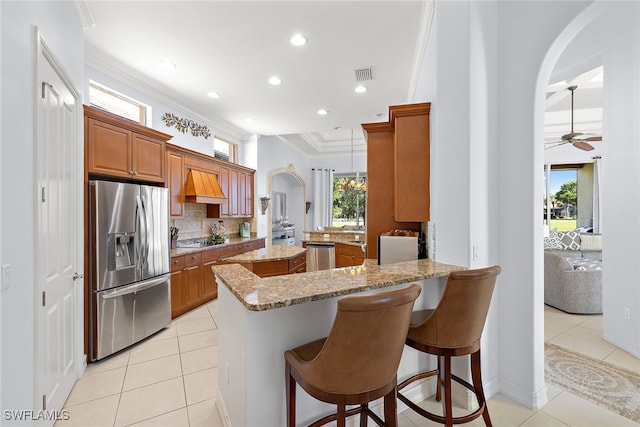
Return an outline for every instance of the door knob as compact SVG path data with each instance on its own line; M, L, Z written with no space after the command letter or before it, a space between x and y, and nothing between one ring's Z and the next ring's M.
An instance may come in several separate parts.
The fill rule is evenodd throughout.
M73 281L81 279L84 277L83 275L76 272L75 271L72 277Z

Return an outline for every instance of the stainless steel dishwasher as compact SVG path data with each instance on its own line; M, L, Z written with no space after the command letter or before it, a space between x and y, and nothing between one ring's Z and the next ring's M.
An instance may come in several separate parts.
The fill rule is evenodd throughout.
M306 271L313 271L326 270L335 268L335 242L307 242L306 247L307 251L306 256Z

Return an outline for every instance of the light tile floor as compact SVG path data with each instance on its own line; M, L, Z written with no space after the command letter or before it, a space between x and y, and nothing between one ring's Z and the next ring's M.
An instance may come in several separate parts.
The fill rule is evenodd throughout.
M163 331L128 350L88 366L85 374L75 385L65 405L70 415L70 420L57 422L56 427L83 426L141 426L166 427L199 426L217 427L222 425L215 406L217 377L217 302L215 301L177 318ZM549 384L549 403L540 410L531 410L518 405L498 394L488 401L494 426L551 427L572 427L637 426L637 424ZM545 340L629 369L638 370L639 360L601 339L602 331L602 316L582 316L570 315L545 306ZM399 414L400 427L417 427L438 425L420 417L409 409ZM428 399L420 404L438 411L440 403ZM483 426L482 418L466 425Z

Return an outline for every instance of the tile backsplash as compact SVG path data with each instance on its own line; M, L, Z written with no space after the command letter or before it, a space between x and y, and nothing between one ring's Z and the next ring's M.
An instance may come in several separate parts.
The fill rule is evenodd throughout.
M206 218L206 205L195 203L185 203L184 219L174 219L170 221L171 225L179 229L178 240L185 240L192 239L207 238L211 236L210 226L218 223L219 218ZM239 235L241 224L246 221L250 221L253 231L254 227L254 222L253 218L226 218L223 219L227 235Z

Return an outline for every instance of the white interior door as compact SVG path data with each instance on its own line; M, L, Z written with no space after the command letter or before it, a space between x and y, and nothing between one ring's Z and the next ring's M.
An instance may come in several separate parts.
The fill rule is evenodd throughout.
M37 250L36 273L38 287L37 318L37 398L42 400L42 409L53 411L61 409L77 377L78 329L82 328L78 313L82 304L74 290L82 283L76 283L77 271L83 271L79 262L82 257L78 242L82 232L82 221L79 215L80 192L82 167L78 164L79 130L79 96L55 61L43 41L39 40L38 104L37 179L37 229L36 246Z

